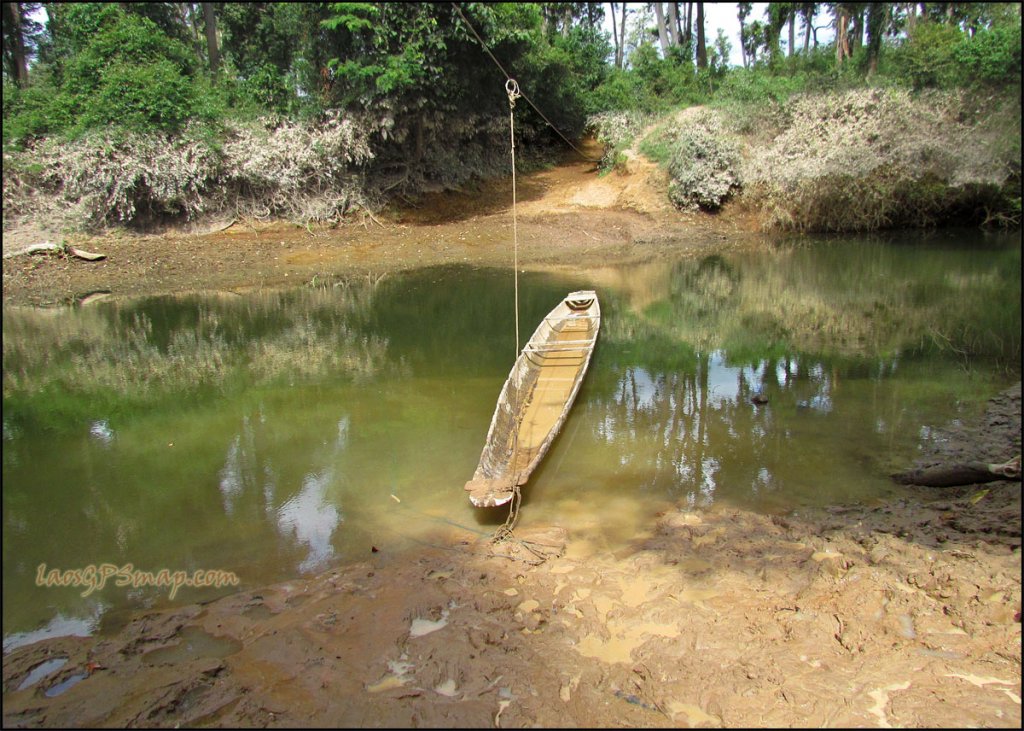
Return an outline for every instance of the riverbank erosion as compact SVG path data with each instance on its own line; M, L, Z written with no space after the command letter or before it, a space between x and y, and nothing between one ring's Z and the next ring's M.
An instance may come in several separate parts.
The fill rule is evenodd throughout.
M876 506L844 506L764 516L722 505L698 512L680 505L655 517L627 548L607 549L600 526L531 525L526 514L515 541L497 544L454 526L409 554L392 555L385 546L360 563L217 600L124 616L93 637L51 639L14 650L3 659L4 726L437 726L821 726L1020 727L1021 718L1021 498L1019 481L949 489L909 488L899 500ZM1020 451L1021 390L1019 384L993 399L979 421L949 427L921 463L959 459L1001 460Z
M4 152L4 254L39 243L63 244L107 256L96 262L24 255L4 259L4 302L39 304L70 301L94 291L149 295L192 289L279 285L330 275L386 271L449 262L507 266L512 260L511 187L502 121L463 126L430 154L397 166L384 153L386 135L365 120L332 116L318 121L288 122L269 118L228 126L219 145L186 131L176 136L92 133L72 142L46 138L30 149ZM535 135L520 140L521 254L526 265L588 257L623 261L652 256L681 241L689 248L748 242L759 232L836 232L947 225L1020 226L1020 92L912 92L894 88L796 95L784 102L740 102L683 109L655 119L636 115L599 115L590 121L596 136L554 168L542 169L554 156Z
M648 260L677 254L762 245L763 239L742 216L715 217L674 211L667 197L667 178L653 163L638 163L627 173L598 176L596 164L574 154L558 166L519 176L515 230L511 212L511 180L500 178L465 191L427 193L416 203L344 226L298 226L290 223L227 218L190 228L174 228L148 235L115 228L101 234L64 236L56 229L32 225L4 232L3 295L5 304L45 305L77 302L96 292L118 296L153 295L202 290L235 290L321 283L335 277L385 273L443 264L510 267L515 259L514 242L517 237L519 265L526 268ZM103 260L90 261L54 253L9 255L36 242L64 240L81 249L105 255ZM596 142L586 149L599 154Z

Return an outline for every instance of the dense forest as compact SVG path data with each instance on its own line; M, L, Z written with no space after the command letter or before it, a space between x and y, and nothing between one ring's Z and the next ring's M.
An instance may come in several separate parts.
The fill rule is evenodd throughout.
M418 194L508 172L505 73L516 78L527 99L516 108L524 165L544 164L571 141L593 132L606 144L605 169L612 169L639 132L657 124L640 149L668 167L676 205L712 210L742 193L761 210L767 227L801 229L861 229L955 221L1020 225L1020 3L736 3L742 63L730 66L730 42L724 33L708 34L704 3L3 3L4 223L39 216L59 217L68 227L192 218L219 212L329 223ZM858 219L836 223L835 213L865 195L883 201ZM797 180L778 177L780 154L787 170L821 168ZM822 175L845 192L822 201Z

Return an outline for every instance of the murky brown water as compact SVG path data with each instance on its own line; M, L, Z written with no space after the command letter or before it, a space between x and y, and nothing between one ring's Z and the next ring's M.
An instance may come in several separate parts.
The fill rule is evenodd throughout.
M4 309L4 649L50 633L89 632L113 609L170 602L166 588L107 586L84 597L85 586L36 586L40 568L66 570L107 563L149 571L219 569L236 573L244 587L262 585L379 551L400 552L442 525L455 533L490 533L505 515L472 509L462 488L477 463L499 390L515 357L511 276L505 271L445 268L275 292L106 301L68 310ZM558 440L526 488L521 520L559 523L573 531L576 551L621 546L670 501L700 506L726 502L770 513L841 502L870 502L895 493L886 473L908 463L937 426L978 411L983 401L1020 374L1020 247L1014 239L965 238L902 244L848 239L789 247L768 253L725 255L522 277L521 318L528 332L568 290L595 288L602 300L603 329L587 378ZM175 600L188 602L232 590L185 587Z

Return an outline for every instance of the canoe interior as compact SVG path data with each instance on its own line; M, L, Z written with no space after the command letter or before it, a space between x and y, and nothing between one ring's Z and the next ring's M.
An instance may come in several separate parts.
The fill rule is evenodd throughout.
M502 505L512 499L514 484L523 485L544 456L564 422L581 384L595 345L600 324L600 310L595 291L572 292L543 319L517 359L501 392L480 461L472 479L466 485L472 504L483 507Z

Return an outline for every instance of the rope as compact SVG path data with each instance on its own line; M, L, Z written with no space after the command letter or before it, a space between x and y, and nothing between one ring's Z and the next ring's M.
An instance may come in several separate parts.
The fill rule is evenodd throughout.
M518 266L518 244L516 203L517 203L514 126L514 111L516 99L521 96L517 82L510 78L506 82L505 87L509 102L510 114L510 137L512 180L512 205L514 248L514 279L516 354L517 358L520 351L519 313Z
M514 258L514 291L516 360L520 352L518 259L517 201L514 124L514 111L517 98L524 98L541 117L563 140L586 160L593 162L599 162L589 157L567 138L520 89L516 80L505 70L454 1L453 6L462 20L487 54L506 78L505 90L509 101L510 139L512 178L512 203ZM517 521L522 498L521 487L518 480L518 439L521 423L519 398L521 393L516 388L513 409L512 473L509 477L513 494L508 515L503 525L497 529L492 539L492 544L512 540L534 555L540 563L548 557L531 546L529 542L516 538L512 533Z
M511 76L503 67L465 16L457 3L451 2L463 22L469 29L478 42L508 81L515 83ZM519 93L551 128L574 150L586 161L597 163L601 160L590 157L579 148L560 131L532 101L525 93Z
M519 312L518 261L517 202L514 124L514 112L516 100L521 96L517 81L508 77L505 86L510 112L510 136L512 183L512 205L514 252L514 297L516 349L514 357L518 360L520 349ZM518 517L521 492L516 471L518 463L518 438L521 425L521 420L518 386L515 391L513 414L512 473L510 477L512 484L513 498L510 505L510 511L503 526L496 531L493 541L497 542L511 537L513 529Z

